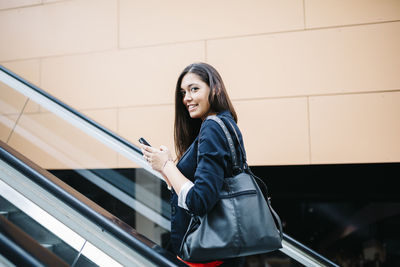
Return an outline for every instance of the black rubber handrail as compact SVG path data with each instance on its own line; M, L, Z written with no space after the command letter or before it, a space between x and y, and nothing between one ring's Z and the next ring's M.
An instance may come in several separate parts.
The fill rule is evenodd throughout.
M0 140L0 158L12 167L56 197L105 230L139 253L145 258L158 266L186 266L173 255L169 253L145 237L141 235L128 225L84 196L80 193L63 182L55 176L40 167Z
M305 254L310 255L312 258L325 266L334 267L338 267L340 266L336 264L331 261L318 253L308 247L296 240L284 233L283 235L283 239L287 242L301 251Z

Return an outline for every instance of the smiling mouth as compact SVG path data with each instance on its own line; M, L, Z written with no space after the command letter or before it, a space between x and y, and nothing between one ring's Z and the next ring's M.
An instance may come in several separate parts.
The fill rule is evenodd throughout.
M187 107L189 112L195 109L198 105L197 104L195 105L188 105L188 107Z

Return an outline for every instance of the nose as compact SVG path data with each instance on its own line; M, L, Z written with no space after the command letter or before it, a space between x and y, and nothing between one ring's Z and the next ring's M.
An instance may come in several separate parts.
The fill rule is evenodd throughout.
M184 101L186 102L192 99L190 92L186 92L186 93L183 100Z

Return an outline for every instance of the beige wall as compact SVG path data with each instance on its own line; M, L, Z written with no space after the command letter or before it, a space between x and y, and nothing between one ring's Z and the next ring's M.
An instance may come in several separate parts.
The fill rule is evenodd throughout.
M208 61L221 72L239 115L239 123L244 135L251 165L388 162L400 162L400 0L374 0L326 1L308 0L252 1L213 0L193 1L76 0L54 1L26 0L0 0L0 64L12 70L136 144L138 136L144 136L156 146L164 144L173 149L173 92L177 76L184 67L194 61ZM46 121L46 112L30 101L24 112L37 121ZM18 142L18 137L10 137L8 127L0 126L1 133L22 150L31 148ZM7 98L17 110L26 100L11 94ZM125 160L110 154L112 164L122 167L131 165ZM56 163L42 160L46 168L59 167ZM1 114L11 120L15 120L15 114Z

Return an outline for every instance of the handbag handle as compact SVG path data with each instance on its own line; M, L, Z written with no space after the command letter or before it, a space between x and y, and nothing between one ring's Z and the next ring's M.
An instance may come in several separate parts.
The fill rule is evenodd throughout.
M244 165L244 169L240 168L239 162L231 135L228 130L224 122L219 117L215 115L211 115L206 118L207 119L211 119L217 122L221 127L224 132L225 135L228 140L229 147L231 154L233 169L234 173L237 172L241 172L246 169L247 169L247 163L246 156L241 144L237 133L235 129L231 123L229 122L236 136L242 154Z

